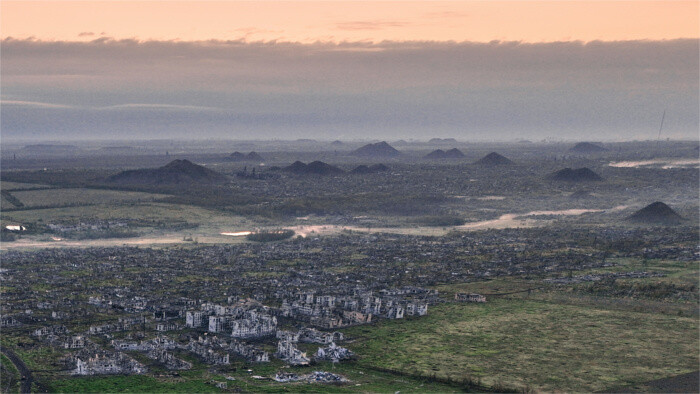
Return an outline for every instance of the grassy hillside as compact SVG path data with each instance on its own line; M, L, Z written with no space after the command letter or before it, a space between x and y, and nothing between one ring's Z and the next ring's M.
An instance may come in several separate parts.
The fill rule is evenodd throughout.
M535 300L499 298L484 304L444 304L431 309L427 317L394 321L381 321L376 327L363 326L349 329L346 334L358 340L351 346L363 355L359 363L368 366L378 366L403 372L457 379L470 378L492 387L534 388L539 390L590 391L629 385L696 370L698 365L697 318L569 305Z

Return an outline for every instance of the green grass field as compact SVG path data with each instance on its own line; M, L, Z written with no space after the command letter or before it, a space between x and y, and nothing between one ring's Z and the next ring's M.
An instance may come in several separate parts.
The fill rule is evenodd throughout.
M18 224L40 229L51 223L68 223L91 222L103 220L128 221L129 231L137 233L139 237L129 238L129 242L134 242L145 245L167 242L184 242L185 237L204 243L231 243L246 242L245 237L232 237L219 234L225 232L249 231L262 226L277 224L262 218L246 218L225 211L177 204L149 201L125 201L121 203L102 204L36 209L26 209L0 212L0 226L11 224ZM49 234L19 233L22 240L31 244L29 248L52 242ZM101 240L87 240L85 245L97 246L111 244L109 239ZM133 193L131 192L114 192L118 193Z
M182 379L160 379L149 376L135 376L111 376L89 377L69 377L52 381L50 387L53 392L71 393L84 392L95 392L110 393L108 392L159 393L169 392L192 393L220 392L220 390L200 379L195 380L191 379L186 380Z
M12 182L4 181L0 181L0 190L27 190L39 188L47 188L52 186L47 185L28 183Z
M164 195L139 192L121 191L78 188L68 188L64 189L30 190L18 191L11 193L28 208L35 207L56 207L78 205L86 205L109 204L132 202L151 201L165 197Z
M381 322L374 326L359 326L346 331L347 335L357 340L349 346L364 356L359 361L361 365L381 367L411 373L458 379L467 377L489 386L550 391L593 391L629 385L697 370L698 364L698 323L697 318L604 309L593 307L565 305L535 300L499 298L484 304L445 304L432 308L427 317Z
M0 196L0 207L5 208L3 209L12 208L16 208L16 205L11 201L3 194L1 195Z
M98 205L74 207L63 207L43 209L30 209L18 211L4 212L3 219L24 223L32 223L40 221L46 223L58 221L83 220L131 219L157 222L159 221L166 222L174 220L196 223L207 226L216 226L253 225L250 221L239 216L229 215L215 210L184 205L145 201L133 204L126 204ZM132 192L115 192L119 193L134 193Z
M317 370L330 371L344 376L351 381L343 384L327 384L294 382L288 383L279 383L271 379L282 366L279 361L269 364L248 366L254 370L247 373L248 368L227 372L213 372L205 368L180 372L178 376L173 376L168 373L158 376L141 375L125 376L77 377L63 377L47 380L48 386L52 392L181 392L196 393L221 392L210 382L228 382L227 391L258 392L278 393L283 392L356 392L393 393L397 391L406 392L438 392L445 393L462 391L460 387L436 382L432 382L364 368L352 363L340 364L334 367L327 362L313 367L284 369L300 374L305 374ZM257 375L265 377L261 380L252 377ZM227 376L232 377L236 380L226 380Z
M13 363L3 354L0 354L0 392L5 393L20 393L20 375Z

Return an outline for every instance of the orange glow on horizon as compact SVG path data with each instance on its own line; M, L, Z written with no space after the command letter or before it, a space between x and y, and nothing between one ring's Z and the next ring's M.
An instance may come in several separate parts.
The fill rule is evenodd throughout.
M4 0L0 4L2 38L34 38L43 40L88 41L103 37L121 39L198 41L212 39L225 40L314 42L319 41L469 41L486 42L494 40L531 42L615 40L700 38L699 1L464 1L454 2L431 1L411 2L385 1L297 1L293 2L261 1L22 1Z

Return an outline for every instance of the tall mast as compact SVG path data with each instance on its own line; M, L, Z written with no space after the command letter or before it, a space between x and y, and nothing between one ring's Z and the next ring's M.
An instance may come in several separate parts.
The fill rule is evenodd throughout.
M664 109L662 116L660 127L658 132L656 148L658 150L660 142L661 132L662 130L665 117L665 114L666 110Z
M664 110L663 113L659 130L658 132L657 141L657 143L660 139L662 129L665 117L665 114L666 110Z

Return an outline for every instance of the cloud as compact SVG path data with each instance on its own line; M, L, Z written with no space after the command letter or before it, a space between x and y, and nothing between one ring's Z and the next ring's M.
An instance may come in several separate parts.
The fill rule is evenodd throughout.
M82 32L77 35L80 37L86 37L93 36L96 34L92 32Z
M0 106L16 106L33 108L56 109L66 109L75 108L75 107L67 105L50 103L40 102L27 101L13 100L0 100Z
M141 135L147 130L152 137L192 136L195 129L205 137L331 137L338 133L360 137L391 136L414 138L439 134L465 138L537 138L545 136L607 138L652 138L662 110L667 109L667 130L675 136L698 137L699 40L528 43L510 42L474 43L395 42L369 43L358 42L299 44L286 42L209 41L195 42L118 40L106 38L85 42L50 42L8 39L3 41L2 97L12 97L14 104L2 101L3 138L62 133L73 135Z
M353 31L358 30L381 30L389 28L404 27L408 25L408 22L396 21L351 21L347 22L342 22L334 24L334 28L340 30L349 30Z
M135 103L130 103L126 104L123 104L92 108L98 110L148 110L146 111L155 110L182 111L207 112L211 112L224 111L220 108L199 106L185 105L163 104Z
M256 35L267 35L271 34L282 35L284 32L284 30L280 30L262 29L254 27L244 27L240 28L232 29L228 32L238 33L236 34L243 34L243 38L247 40L251 38Z

